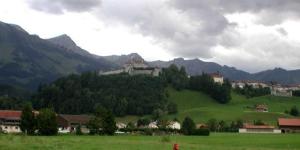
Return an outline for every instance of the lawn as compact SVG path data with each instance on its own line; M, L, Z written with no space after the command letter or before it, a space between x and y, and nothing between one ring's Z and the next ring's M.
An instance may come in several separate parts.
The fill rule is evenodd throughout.
M232 92L232 100L227 104L220 104L205 94L200 92L188 90L177 91L172 88L168 88L169 96L170 94L169 100L175 102L178 106L178 113L174 115L167 115L168 119L172 119L176 118L181 121L187 116L191 117L196 123L206 123L208 120L213 118L219 120L223 120L229 123L238 119L241 119L247 122L251 123L255 120L261 120L271 125L277 125L277 119L281 117L287 117L289 118L293 116L284 113L285 110L289 110L294 106L300 107L300 97L285 97L265 96L257 97L248 99L241 95ZM256 112L246 107L252 107L256 104L265 104L269 107L269 112ZM117 118L117 121L126 123L130 121L135 122L140 116L127 116L122 118Z
M220 134L212 134L208 137L180 136L171 136L169 142L163 142L161 136L80 136L68 135L47 137L12 135L0 135L0 150L51 150L55 149L64 150L172 150L172 145L177 142L180 146L180 150L296 150L300 149L300 134L281 134L277 135L265 134L244 134L226 133Z
M232 92L232 99L229 104L220 104L205 94L199 92L187 90L177 91L171 88L168 89L170 96L170 100L175 102L178 106L178 114L169 116L172 118L176 117L181 121L185 116L189 116L197 122L205 122L210 119L214 118L220 120L224 120L228 122L238 119L242 119L248 122L253 122L253 120L261 120L267 123L272 124L276 126L277 118L282 117L292 117L284 113L285 110L290 110L291 107L297 105L300 109L300 98L293 97L291 98L279 97L269 96L265 96L248 99L241 95ZM266 113L262 112L256 112L246 107L252 107L256 104L266 104L270 111Z

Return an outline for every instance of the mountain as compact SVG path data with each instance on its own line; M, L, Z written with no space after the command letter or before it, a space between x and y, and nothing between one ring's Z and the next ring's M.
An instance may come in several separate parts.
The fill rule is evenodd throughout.
M272 70L268 70L253 74L252 75L252 79L264 81L268 82L271 81L275 81L282 84L300 84L300 70L287 70L280 68L276 68Z
M73 52L83 56L94 57L96 57L96 55L93 55L91 54L87 51L83 49L78 46L77 45L68 35L64 34L53 38L47 39L47 40L56 45L62 47L66 49L66 50L73 51Z
M191 75L198 75L203 73L201 72L209 73L220 72L224 77L229 79L232 80L254 80L268 82L273 81L277 82L281 84L300 84L300 70L290 70L290 71L280 68L276 68L272 70L268 70L252 74L249 73L241 70L239 70L233 67L226 66L222 66L216 63L212 62L205 62L198 59L186 60L182 58L176 58L176 59L169 61L158 61L148 62L151 66L166 67L171 66L169 65L174 64L180 67L183 66L185 67L188 74Z
M186 60L182 58L176 58L176 59L169 61L156 61L150 62L148 63L152 66L165 67L167 67L172 64L174 64L180 67L182 66L185 67L186 70L189 75L198 75L204 73L202 72L209 73L219 72L227 78L234 80L249 79L251 75L251 74L248 73L244 71L239 70L233 67L223 66L213 62L205 62L198 59Z
M28 34L25 30L18 26L0 22L0 53L1 51L0 60L0 84L11 85L32 89L36 89L40 83L47 83L59 77L74 73L80 73L85 71L100 70L110 70L117 66L103 58L92 57L89 53L77 47L75 43L72 43L70 38L66 36L62 36L58 38L47 40L42 39L35 35ZM62 46L59 44L55 44L55 42L68 43L67 47Z
M128 62L132 60L140 60L145 62L145 61L139 54L135 53L130 53L132 54L124 55L119 55L103 56L103 59L104 57L107 61L111 61L109 62L114 63L120 66L122 66Z

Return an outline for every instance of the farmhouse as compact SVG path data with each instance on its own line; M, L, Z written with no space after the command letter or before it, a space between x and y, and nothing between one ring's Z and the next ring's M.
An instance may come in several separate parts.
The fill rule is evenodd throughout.
M217 73L213 73L209 74L213 79L215 83L218 83L223 84L224 82L224 78L218 71Z
M268 108L267 105L261 104L260 105L256 105L255 108L256 112L268 112Z
M275 129L275 127L274 126L262 125L256 125L244 124L243 128L239 129L239 133L281 133L281 130Z
M130 75L139 75L141 74L155 76L159 76L161 69L157 67L150 67L143 61L145 60L133 59L132 60L128 62L124 65L122 69L112 71L104 72L100 72L100 75L111 75L115 74L128 73Z
M4 110L0 110L0 128L1 128L3 132L8 133L20 133L21 131L19 126L20 124L21 116L22 112L20 111Z
M278 121L278 125L282 132L283 133L288 133L293 132L291 133L296 132L300 132L300 119L293 119L283 118L279 118Z
M87 127L88 122L89 122L92 117L87 115L67 115L59 114L58 116L57 114L57 118L58 128L60 133L67 133L74 132L76 131L76 127L80 125L83 133L88 133L89 131Z

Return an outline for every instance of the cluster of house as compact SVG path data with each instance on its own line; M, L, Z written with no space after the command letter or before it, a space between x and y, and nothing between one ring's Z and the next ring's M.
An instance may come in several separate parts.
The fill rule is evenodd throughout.
M111 75L115 74L128 73L130 75L139 75L141 74L155 76L155 77L160 75L159 74L161 71L161 69L157 67L151 67L147 65L144 61L145 60L135 58L133 59L132 59L124 65L122 69L105 72L100 71L99 75Z
M76 131L76 127L80 125L81 127L81 131L84 133L89 133L89 130L87 126L88 123L92 117L93 116L85 115L73 115L57 114L58 132L61 133L71 133ZM21 132L20 125L22 111L3 110L0 110L0 131L2 130L3 132L8 133L19 133ZM181 126L179 122L175 121L171 121L169 122L168 123L167 128L180 130ZM145 128L156 129L160 127L158 127L158 123L159 122L156 121L152 122L148 125L141 128ZM126 124L118 122L116 125L118 129L126 128L127 126Z
M300 119L292 118L279 118L278 121L278 128L274 127L276 126L264 125L258 125L244 124L243 128L239 129L239 133L300 133Z
M243 89L246 85L249 85L253 87L254 88L258 88L262 87L263 88L267 87L270 88L271 92L271 95L278 96L290 97L293 96L292 93L293 91L300 90L300 85L290 85L272 84L268 84L263 82L250 80L237 80L239 81L234 81L230 84L232 84L232 88L239 88Z

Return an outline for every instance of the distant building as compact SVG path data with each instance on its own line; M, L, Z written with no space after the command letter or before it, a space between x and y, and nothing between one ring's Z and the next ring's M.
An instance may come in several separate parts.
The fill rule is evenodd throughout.
M90 121L92 117L87 115L66 115L60 114L58 115L57 116L58 128L60 133L69 133L74 132L76 131L76 127L80 125L83 133L88 133L89 131L89 129L87 127L88 122Z
M128 73L130 75L139 75L141 74L155 76L159 76L161 69L157 67L150 67L142 60L134 59L124 65L122 69L112 71L104 72L100 72L100 75L111 75L115 74Z
M278 125L282 132L283 133L289 133L300 132L300 119L292 118L279 118L278 121Z
M119 129L123 129L127 127L127 125L123 123L119 123L121 122L117 123L116 122L116 127Z
M277 129L276 130L274 126L262 125L256 125L244 124L243 128L239 129L239 133L281 133L281 130Z
M158 122L156 121L152 122L148 125L149 130L150 129L158 129L159 127L158 126Z
M252 86L254 88L258 88L263 87L261 88L269 87L269 85L265 83L259 81L249 80L236 80L238 81L234 81L230 84L232 84L232 88L236 88L238 87L242 89L247 85Z
M0 127L3 132L8 133L19 133L21 132L20 125L21 116L22 112L21 111L5 110L0 110Z
M256 105L255 108L256 111L259 112L268 112L268 106L267 105L259 104L261 105Z
M293 96L292 94L292 90L289 88L284 86L278 85L273 85L271 88L271 95L276 96L288 97L292 97Z
M173 121L169 122L169 124L167 126L167 128L171 129L175 129L180 130L181 128L181 126L179 122L175 121Z
M218 71L217 73L213 73L209 74L213 79L215 83L218 83L223 84L224 82L224 78Z

